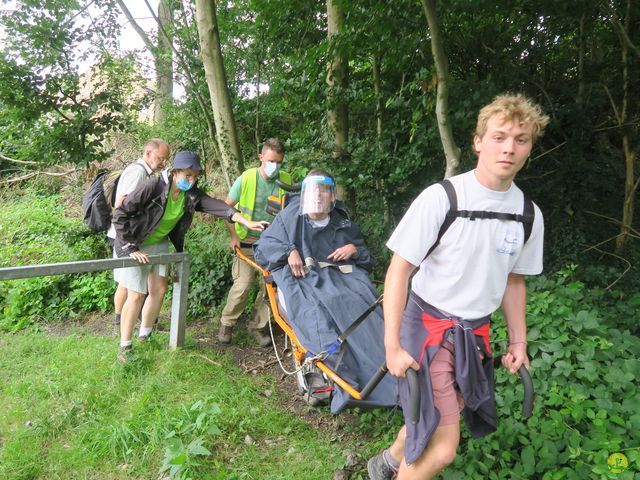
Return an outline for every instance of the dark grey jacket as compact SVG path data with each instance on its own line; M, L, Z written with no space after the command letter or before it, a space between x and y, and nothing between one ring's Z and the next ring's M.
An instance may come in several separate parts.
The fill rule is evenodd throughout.
M340 335L376 301L379 295L369 278L368 271L374 262L358 226L352 223L344 206L339 201L331 212L328 225L321 228L314 228L305 215L299 215L299 195L291 195L287 206L277 215L272 223L261 235L254 248L256 262L270 271L285 299L288 318L299 342L313 355L331 350ZM345 341L344 356L338 361L339 349L327 356L324 362L344 380L358 390L364 387L385 361L385 353L383 341L384 331L382 311L379 306L367 318ZM354 401L349 394L337 385L331 401L331 413L337 413L348 407L396 406L396 382L388 374L366 400ZM288 256L295 247L303 260L309 258L316 261L334 263L327 258L335 249L351 243L357 247L358 257L335 263L341 266L352 266L352 273L344 273L335 266L322 268L318 265L310 266L306 277L294 277L288 263Z
M131 253L139 250L143 242L157 227L165 211L169 191L172 181L172 177L167 171L163 171L158 177L150 178L125 197L121 206L116 209L113 215L113 222L116 232L116 237L114 245L116 253L119 257L127 256ZM224 218L229 221L237 211L222 201L211 197L195 186L185 192L185 213L169 234L169 238L177 251L181 252L184 247L184 237L192 222L194 212L199 211L211 214L219 218Z

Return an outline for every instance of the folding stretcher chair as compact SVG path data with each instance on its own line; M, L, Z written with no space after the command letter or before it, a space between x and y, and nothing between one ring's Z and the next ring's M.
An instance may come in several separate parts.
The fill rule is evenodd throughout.
M324 361L330 355L336 352L341 346L350 332L358 326L377 306L379 302L374 304L357 319L353 322L351 326L341 334L327 351L315 356L310 356L310 352L301 344L286 317L280 309L277 293L277 287L270 273L253 261L245 256L238 247L236 254L243 260L259 271L265 282L265 287L275 322L283 331L291 344L299 393L309 396L314 388L324 389L329 383L320 384L318 375L321 374L344 390L351 397L355 400L365 400L383 378L387 371L386 366L382 365L376 373L360 391L355 388ZM418 417L419 392L416 372L410 369L408 376L415 405L414 409L416 421ZM315 396L319 401L309 403L314 404L321 404L322 395ZM327 401L330 395L326 395ZM321 391L316 393L326 393Z
M377 307L382 297L350 325L325 352L313 356L298 339L288 320L281 310L278 302L277 287L270 273L255 262L244 255L240 249L236 247L236 254L260 273L265 281L265 288L275 321L285 334L291 345L295 368L295 372L287 372L279 357L276 349L275 352L281 367L286 373L295 373L298 385L298 391L308 399L314 394L317 401L308 402L313 405L318 405L331 398L331 385L325 378L339 386L355 401L365 400L380 382L387 372L386 364L382 364L378 370L361 390L358 390L336 372L338 361L334 370L324 360L338 349L342 349L347 336ZM411 395L408 417L413 424L417 423L419 418L420 392L416 370L408 369L406 373ZM534 395L532 380L524 365L518 370L524 387L523 418L529 418L532 412ZM288 193L281 198L269 197L270 209L274 215L287 205ZM300 191L300 184L290 185L277 181L279 187L289 192ZM495 366L500 365L500 357L495 357Z

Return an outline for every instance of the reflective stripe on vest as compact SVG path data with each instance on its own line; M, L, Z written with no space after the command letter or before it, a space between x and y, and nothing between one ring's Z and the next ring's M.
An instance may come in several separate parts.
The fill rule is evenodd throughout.
M260 175L258 166L245 171L242 175L241 180L241 189L240 200L235 206L243 216L249 220L253 220L253 213L257 188L257 175ZM235 223L235 231L241 240L247 237L249 230L239 223ZM287 171L279 171L279 180L287 184L291 185L291 176ZM278 196L281 198L285 191L278 188Z

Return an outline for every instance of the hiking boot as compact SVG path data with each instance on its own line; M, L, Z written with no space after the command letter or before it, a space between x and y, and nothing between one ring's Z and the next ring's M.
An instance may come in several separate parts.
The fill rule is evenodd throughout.
M133 349L131 345L126 345L128 346L123 346L119 348L117 355L117 358L118 362L123 363L127 363L132 360L133 356Z
M147 333L149 334L144 335L140 335L137 337L137 341L141 343L143 343L150 339L152 335L152 332Z
M391 480L397 476L397 470L392 467L387 461L383 455L384 451L377 455L376 455L369 460L367 464L367 469L371 480Z
M231 343L233 328L232 326L228 326L220 324L220 328L218 334L218 340L220 343L227 344Z
M264 348L268 347L272 344L272 340L271 337L261 330L251 330L250 332L258 344L259 346Z

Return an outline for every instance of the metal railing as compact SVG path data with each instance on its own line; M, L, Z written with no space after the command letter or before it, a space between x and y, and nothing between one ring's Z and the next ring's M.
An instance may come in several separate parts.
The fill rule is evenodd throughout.
M189 280L189 255L185 252L155 255L149 255L149 264L165 264L172 263L176 265L176 270L174 274L169 342L170 348L175 349L184 345ZM116 259L105 259L25 266L0 268L0 281L57 275L91 272L109 270L117 268L141 266L134 258L118 258Z

